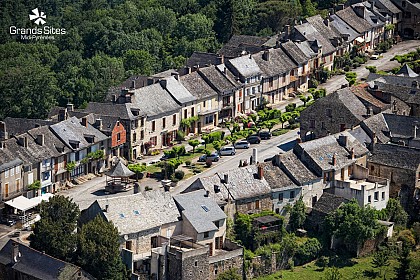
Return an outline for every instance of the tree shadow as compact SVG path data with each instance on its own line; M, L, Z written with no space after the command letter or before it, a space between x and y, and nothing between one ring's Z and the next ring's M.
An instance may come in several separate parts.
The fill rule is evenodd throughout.
M289 151L289 150L293 149L293 148L296 144L296 140L292 140L292 141L287 142L277 146L280 149L285 152ZM298 136L297 134L296 137Z

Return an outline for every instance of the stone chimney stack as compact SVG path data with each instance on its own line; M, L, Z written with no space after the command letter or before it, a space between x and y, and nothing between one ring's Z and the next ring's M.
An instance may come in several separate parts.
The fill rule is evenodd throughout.
M263 166L259 164L257 167L257 174L259 179L262 180L263 180L264 176L264 170Z
M209 192L210 191L206 190L204 197L209 197Z
M355 158L354 149L353 147L350 151L350 159L354 160L353 159Z
M6 128L6 123L2 121L0 121L0 140L7 140L8 138L8 134Z
M224 182L222 183L228 184L229 183L228 174L224 174L224 179L223 180Z
M68 103L67 106L67 111L70 112L74 111L74 105L72 103Z
M332 159L332 165L335 166L336 164L336 155L334 152Z
M263 53L262 57L265 61L269 61L270 59L270 54L269 50L265 50Z
M20 257L19 247L19 243L14 241L12 241L12 247L11 254L12 262L13 264L18 262Z
M96 123L95 125L98 130L102 130L103 128L103 122L101 118L97 118L99 119L96 119Z
M135 89L136 87L136 81L133 79L131 82L131 89Z

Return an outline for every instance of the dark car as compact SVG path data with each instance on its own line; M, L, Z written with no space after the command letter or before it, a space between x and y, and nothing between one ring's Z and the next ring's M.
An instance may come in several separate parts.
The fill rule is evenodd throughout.
M259 133L259 137L264 140L270 139L272 135L269 131L263 131Z
M260 137L256 135L251 135L253 136L249 136L247 139L247 141L251 144L259 144L261 142L261 138Z

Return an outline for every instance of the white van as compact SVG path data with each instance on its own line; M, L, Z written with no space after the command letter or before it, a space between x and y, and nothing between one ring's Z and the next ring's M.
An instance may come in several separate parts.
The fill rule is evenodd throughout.
M221 156L230 155L235 155L236 152L234 147L223 147L220 151L219 153Z
M243 141L239 141L235 143L234 147L238 149L248 149L250 147L250 143L248 141L244 140Z

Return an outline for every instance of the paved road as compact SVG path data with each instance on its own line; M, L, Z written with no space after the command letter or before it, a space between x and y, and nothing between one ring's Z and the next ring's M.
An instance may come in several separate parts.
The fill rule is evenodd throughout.
M378 70L388 71L400 65L395 61L389 61L397 54L404 54L408 52L413 51L420 46L420 40L410 40L408 41L404 41L394 46L387 52L382 54L381 58L377 60L370 60L365 64L350 71L356 72L359 80L368 76L369 72L365 67L368 66L376 66ZM340 89L343 84L347 84L347 82L344 75L338 75L331 78L325 83L318 86L321 88L326 88L328 95L336 90Z

